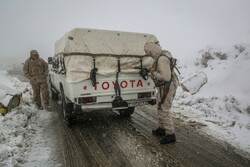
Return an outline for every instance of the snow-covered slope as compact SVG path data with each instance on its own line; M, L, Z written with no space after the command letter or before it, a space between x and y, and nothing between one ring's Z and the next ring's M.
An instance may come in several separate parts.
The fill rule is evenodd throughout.
M187 121L195 121L203 124L206 132L216 138L222 139L223 140L250 153L250 102L248 98L250 95L250 88L249 84L250 80L250 76L248 73L250 70L250 45L244 44L240 44L227 49L220 49L214 46L205 48L199 52L195 59L189 59L181 61L182 80L184 80L195 73L201 71L205 72L208 78L208 83L202 87L198 93L191 96L190 94L186 93L179 89L176 99L175 105L179 109L173 110L176 112L188 117Z

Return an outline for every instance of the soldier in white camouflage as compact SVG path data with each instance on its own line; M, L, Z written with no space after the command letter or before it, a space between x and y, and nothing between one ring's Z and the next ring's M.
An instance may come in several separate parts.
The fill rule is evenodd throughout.
M45 109L49 110L49 94L47 81L48 71L48 64L41 58L39 56L38 52L35 50L31 50L30 52L30 56L25 62L23 69L25 77L29 79L33 90L33 96L35 103L39 109L43 110L43 106L41 100L41 93L44 104Z
M176 141L174 125L170 114L170 110L176 93L176 90L179 84L178 78L176 74L171 65L172 57L171 53L165 50L162 50L159 44L151 42L147 42L144 47L144 49L147 55L151 56L155 61L150 71L152 79L153 79L158 90L157 97L157 106L159 121L159 128L156 128L158 129L152 131L153 134L157 136L161 136L163 137L160 141L161 144L165 144L172 143Z

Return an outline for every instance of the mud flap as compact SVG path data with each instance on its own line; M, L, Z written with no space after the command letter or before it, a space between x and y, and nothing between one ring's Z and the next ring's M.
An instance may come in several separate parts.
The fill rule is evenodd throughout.
M128 103L121 98L120 96L116 96L112 103L112 109L115 110L128 109Z

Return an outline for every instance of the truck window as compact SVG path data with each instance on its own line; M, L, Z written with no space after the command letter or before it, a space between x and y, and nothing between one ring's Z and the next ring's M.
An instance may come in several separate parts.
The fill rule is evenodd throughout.
M64 63L64 59L63 55L60 55L59 58L59 69L58 69L60 74L66 74L66 71Z

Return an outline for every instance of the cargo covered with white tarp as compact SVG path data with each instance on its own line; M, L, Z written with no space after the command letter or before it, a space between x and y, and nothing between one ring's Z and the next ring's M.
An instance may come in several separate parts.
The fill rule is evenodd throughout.
M60 39L55 43L55 58L65 62L63 62L66 73L66 81L72 83L80 82L90 77L90 72L94 67L94 60L95 62L95 67L98 68L97 74L104 76L108 76L116 74L118 67L118 58L120 62L121 73L138 73L140 67L147 68L151 67L153 60L151 57L146 56L144 49L144 44L147 42L157 42L158 40L154 35L141 33L127 32L105 30L89 29L81 28L77 28L67 33Z

